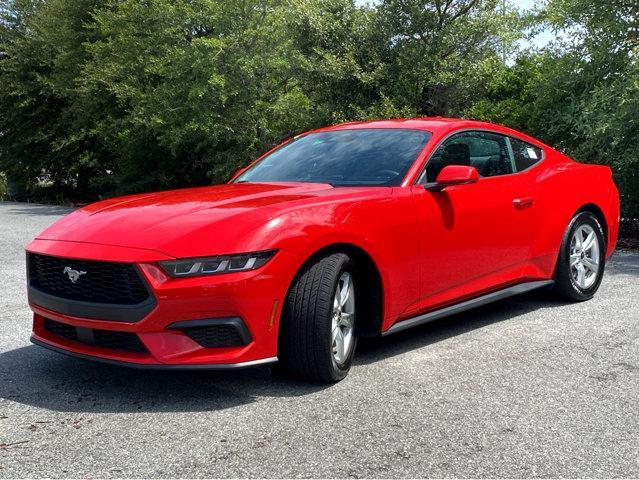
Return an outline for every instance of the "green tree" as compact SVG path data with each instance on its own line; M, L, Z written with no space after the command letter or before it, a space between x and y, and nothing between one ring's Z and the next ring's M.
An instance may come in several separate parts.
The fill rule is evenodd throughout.
M407 106L420 115L457 115L470 105L474 103L492 74L494 66L501 63L502 52L511 50L515 41L520 37L524 20L515 9L505 2L494 0L383 0L378 8L375 31L382 36L380 57L385 65L383 90L398 104Z
M115 162L109 167L121 191L207 183L226 179L232 170L245 163L264 147L306 125L311 114L311 104L293 75L298 61L284 25L286 10L283 2L236 0L227 2L150 0L142 3L136 0L122 0L96 12L94 19L96 41L86 46L89 56L78 81L88 116L85 120L114 154Z
M622 196L622 213L632 218L639 218L639 119L636 114L639 110L639 3L627 0L550 0L547 9L548 21L556 28L566 32L567 38L558 45L558 51L549 56L549 67L539 88L551 93L546 99L554 102L558 115L549 136L550 141L559 145L578 159L585 161L611 165ZM543 107L548 117L553 107L547 102ZM543 129L540 122L536 128Z
M75 99L74 80L78 74L84 57L83 43L91 40L90 33L85 27L96 0L51 0L44 2L33 0L17 0L8 4L2 14L0 25L0 160L0 166L11 178L32 182L39 178L52 182L59 188L71 181L79 197L88 195L88 187L99 148L82 133L82 126L78 124L74 108Z

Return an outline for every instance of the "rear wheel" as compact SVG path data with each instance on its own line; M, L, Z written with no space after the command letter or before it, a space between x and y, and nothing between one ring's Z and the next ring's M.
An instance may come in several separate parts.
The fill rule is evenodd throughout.
M562 298L572 301L583 301L592 298L598 289L602 279L605 266L605 238L601 225L595 216L589 212L581 212L573 218L564 236L556 270L554 290Z
M354 265L347 255L339 253L324 257L305 267L295 280L286 299L280 330L279 358L282 365L286 371L308 379L325 382L335 382L344 378L350 369L357 339L355 330L356 310Z

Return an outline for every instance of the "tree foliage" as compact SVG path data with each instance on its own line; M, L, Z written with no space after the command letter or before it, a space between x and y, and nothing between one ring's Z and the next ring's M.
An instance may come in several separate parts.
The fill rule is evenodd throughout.
M90 40L89 33L84 26L95 3L91 0L72 1L54 0L47 2L16 0L3 9L0 24L0 141L0 166L10 177L30 180L43 175L60 185L73 181L78 189L87 189L85 172L93 146L80 135L81 129L73 112L75 99L74 82L86 57L83 43Z
M309 128L349 120L430 115L464 116L495 121L529 132L583 161L611 164L623 194L624 214L639 217L639 127L637 117L639 102L639 34L637 2L629 0L550 0L543 10L523 15L513 2L498 0L379 0L368 5L343 0L2 0L0 11L0 168L12 182L25 182L32 197L42 191L74 200L89 200L104 195L224 181L231 172L282 139ZM532 28L550 28L559 33L558 40L545 49L517 51L517 42Z

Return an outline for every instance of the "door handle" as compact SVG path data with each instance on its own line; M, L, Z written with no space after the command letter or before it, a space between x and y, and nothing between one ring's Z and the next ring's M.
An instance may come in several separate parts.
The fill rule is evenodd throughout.
M531 197L523 197L519 198L516 198L512 200L513 204L516 208L527 208L533 205L534 201L535 200Z

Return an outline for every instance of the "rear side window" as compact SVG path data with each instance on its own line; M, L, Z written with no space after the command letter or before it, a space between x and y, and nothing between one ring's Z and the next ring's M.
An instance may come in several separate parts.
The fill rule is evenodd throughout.
M517 171L520 172L529 168L543 159L543 150L540 148L515 138L510 137L510 142L512 147L515 165Z

